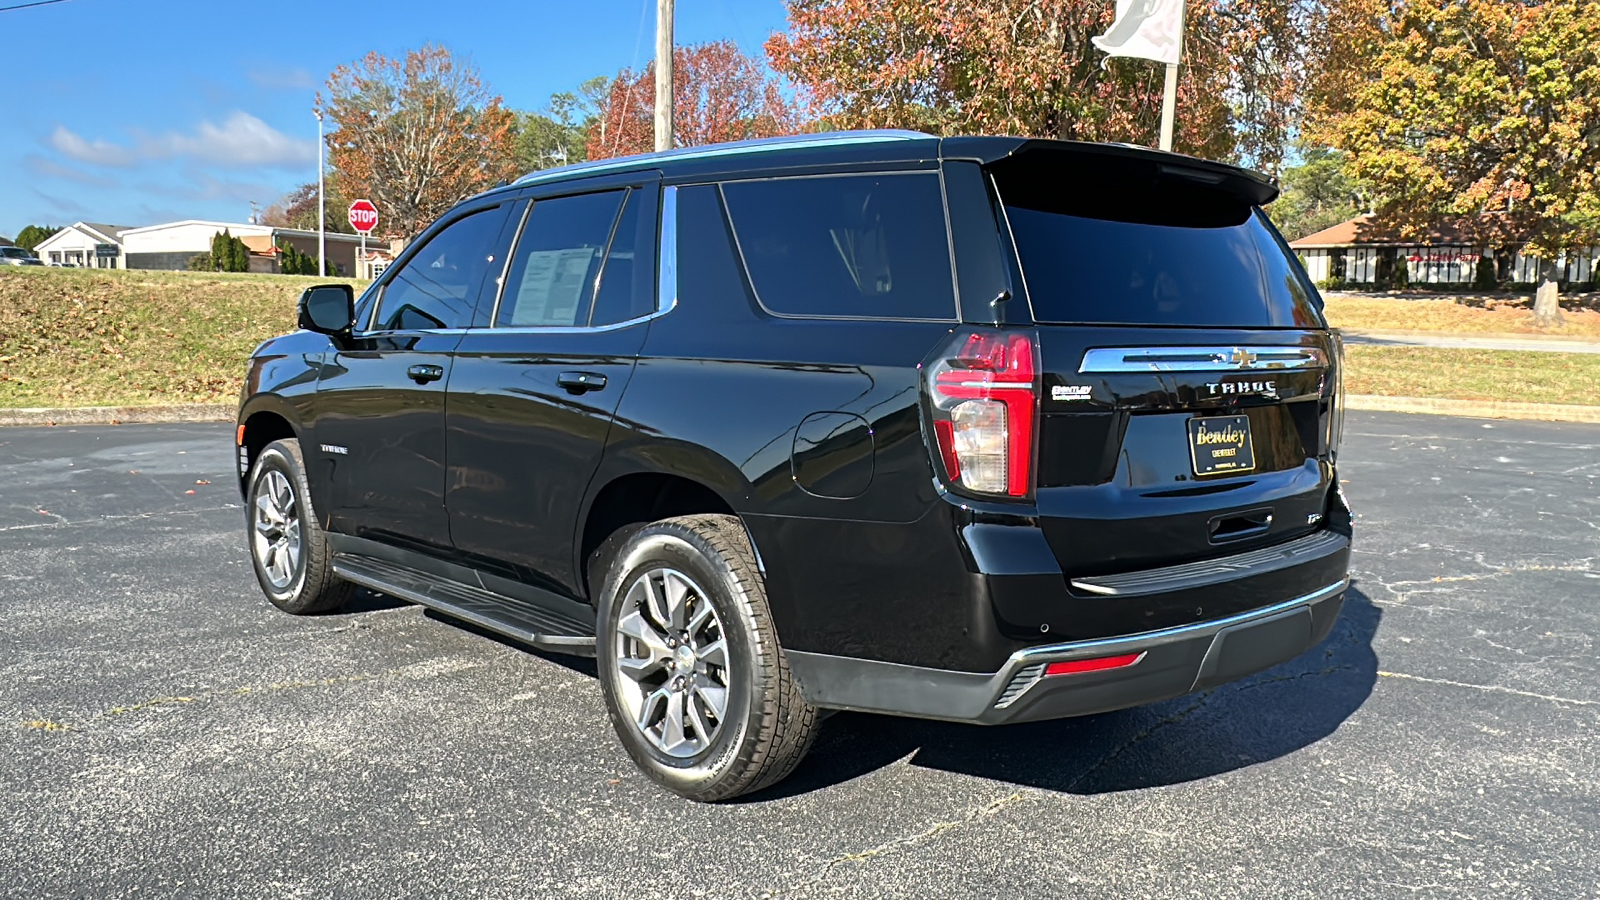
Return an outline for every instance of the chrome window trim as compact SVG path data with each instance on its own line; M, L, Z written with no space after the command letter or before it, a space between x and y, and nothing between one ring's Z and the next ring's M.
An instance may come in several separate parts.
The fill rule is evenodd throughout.
M651 317L659 315L674 308L678 298L677 261L677 185L668 185L662 189L659 219L658 258L658 282L656 287L655 310Z
M1317 348L1263 345L1227 346L1116 348L1094 348L1087 351L1078 370L1078 374L1107 374L1153 372L1245 372L1321 368L1327 367L1325 352Z

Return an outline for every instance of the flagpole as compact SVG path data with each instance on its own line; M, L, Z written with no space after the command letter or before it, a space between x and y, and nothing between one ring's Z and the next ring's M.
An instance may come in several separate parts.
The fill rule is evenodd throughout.
M1166 64L1166 68L1159 138L1159 150L1168 151L1172 150L1176 97L1178 82L1178 62ZM1184 3L1180 3L1178 18L1178 58L1181 63L1183 40L1183 31Z

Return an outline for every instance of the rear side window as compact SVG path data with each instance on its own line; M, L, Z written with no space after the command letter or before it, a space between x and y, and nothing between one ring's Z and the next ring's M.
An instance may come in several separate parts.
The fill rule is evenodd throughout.
M996 179L1037 322L1259 328L1323 326L1315 295L1287 250L1270 229L1260 211L1215 191L1173 183L1118 184L1114 179L1096 181L1080 172L1041 183L1018 178Z
M943 202L938 176L932 172L795 178L727 183L722 186L737 242L761 305L774 314L801 317L851 317L950 320L956 313Z
M596 280L626 194L623 190L534 201L517 241L495 324L502 327L551 327L588 325Z

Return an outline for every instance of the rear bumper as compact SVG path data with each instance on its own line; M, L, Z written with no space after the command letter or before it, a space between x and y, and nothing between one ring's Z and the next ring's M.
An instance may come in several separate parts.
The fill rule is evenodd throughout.
M1308 593L1244 613L1135 635L1035 646L1013 653L998 671L990 673L956 671L789 650L788 659L807 699L817 706L985 724L997 724L1086 715L1141 705L1219 685L1294 658L1326 637L1336 620L1349 579L1344 578ZM1049 663L1141 653L1136 664L1110 670L1046 676Z

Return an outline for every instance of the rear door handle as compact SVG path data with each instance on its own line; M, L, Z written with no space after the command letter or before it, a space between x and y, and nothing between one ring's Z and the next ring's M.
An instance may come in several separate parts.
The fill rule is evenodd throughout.
M573 394L581 394L588 391L597 391L602 389L606 386L607 380L605 375L597 373L576 371L558 373L556 380L557 384Z
M407 371L408 376L419 384L423 384L441 379L444 375L444 370L442 366L429 364L412 365Z

